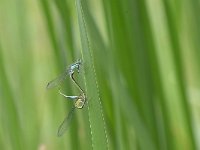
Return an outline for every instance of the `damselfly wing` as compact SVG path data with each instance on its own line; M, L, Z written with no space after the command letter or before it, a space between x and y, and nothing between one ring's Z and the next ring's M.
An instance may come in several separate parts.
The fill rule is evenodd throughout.
M68 75L70 75L70 77L73 81L74 82L77 84L77 83L73 77L73 75L76 69L79 74L80 69L81 61L79 58L79 60L69 66L65 71L66 72L64 72L56 78L48 83L46 88L49 89L53 88L57 86L61 85Z
M74 112L76 107L73 106L69 113L68 112L68 116L67 114L64 120L61 124L58 129L57 136L59 136L59 137L63 135L68 128L72 118Z
M66 78L69 73L69 71L68 73L67 71L63 73L53 80L48 83L46 88L49 89L53 88L62 84L60 83L64 83L63 82Z

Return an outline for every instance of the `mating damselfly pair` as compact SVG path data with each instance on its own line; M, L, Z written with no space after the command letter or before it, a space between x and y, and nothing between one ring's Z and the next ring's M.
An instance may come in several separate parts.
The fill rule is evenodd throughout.
M81 60L79 59L74 63L69 66L64 72L55 79L51 81L48 83L46 88L49 89L60 86L64 81L67 77L69 75L73 83L77 86L81 93L77 96L68 96L62 93L60 87L59 89L59 93L66 98L70 99L74 101L74 104L70 111L66 116L64 120L61 124L58 129L57 135L60 136L62 136L64 134L68 127L70 123L74 112L76 108L78 109L82 109L84 107L86 100L86 96L83 89L81 87L76 80L75 81L74 74L75 72L79 73L80 72Z

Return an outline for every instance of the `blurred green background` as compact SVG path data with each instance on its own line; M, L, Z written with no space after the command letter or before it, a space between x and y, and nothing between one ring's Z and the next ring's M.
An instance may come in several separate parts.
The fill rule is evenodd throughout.
M16 0L0 0L0 150L7 150L59 150L63 149L86 150L93 149L130 150L191 150L200 149L200 78L200 47L199 43L200 35L200 5L198 0L187 1L159 0L101 0L97 1L87 0L38 0L34 1ZM47 83L64 71L67 66L80 58L84 61L80 75L75 76L86 92L88 102L82 110L76 110L69 129L60 139L56 135L57 129L69 111L73 104L58 94L58 89L46 90ZM80 93L68 77L63 86L64 93L70 95L77 95Z

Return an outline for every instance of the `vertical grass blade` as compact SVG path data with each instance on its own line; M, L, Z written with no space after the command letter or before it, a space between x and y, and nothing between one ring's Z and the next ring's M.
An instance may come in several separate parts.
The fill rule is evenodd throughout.
M185 77L183 69L182 56L180 44L178 36L179 33L177 29L175 16L173 13L172 8L170 5L169 1L165 0L164 1L164 5L166 16L166 17L168 28L170 39L173 51L173 56L175 67L176 72L175 73L178 85L178 87L176 87L180 90L181 104L182 111L184 118L184 123L183 127L185 128L184 132L186 132L188 139L188 144L191 149L196 149L196 143L195 145L194 135L192 127L192 121L191 112L190 108L188 104L188 101L186 93L185 82Z
M78 17L78 21L80 30L81 41L82 47L82 55L84 63L85 75L84 74L87 99L89 104L88 106L88 110L90 123L90 128L91 132L92 144L93 149L98 150L103 150L108 149L108 143L107 136L103 114L103 112L99 95L98 83L97 82L96 73L94 64L94 60L93 51L90 46L90 41L88 37L87 27L87 23L85 21L84 11L82 7L82 1L80 0L76 0L76 4Z

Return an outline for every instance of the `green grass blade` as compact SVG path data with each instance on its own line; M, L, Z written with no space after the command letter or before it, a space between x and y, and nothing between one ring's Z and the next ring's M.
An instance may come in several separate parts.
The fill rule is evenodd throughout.
M97 80L94 63L93 51L90 46L90 42L88 38L87 25L85 21L85 17L83 8L82 7L82 2L81 0L77 0L76 3L80 32L82 48L82 55L84 63L85 73L85 81L86 93L88 100L89 105L88 106L88 111L89 115L91 132L92 144L93 149L97 150L99 149L103 150L108 149L107 132L106 134L105 123L102 108L99 95L99 92ZM91 103L92 105L89 104Z
M2 48L0 46L0 64L1 70L0 77L0 97L1 95L0 104L0 112L1 114L0 119L2 126L1 125L2 134L5 138L7 142L7 144L11 144L13 146L7 145L1 145L3 146L7 149L14 147L15 147L16 150L18 150L22 149L22 142L24 141L23 137L21 138L18 137L22 134L21 125L23 124L20 124L19 115L15 99L11 89L11 85L9 83L8 77L6 76L5 67L3 56Z
M188 101L186 93L185 82L185 77L183 69L183 65L182 56L179 39L178 36L179 33L177 29L178 28L176 25L176 20L174 19L175 15L172 13L178 13L172 11L172 5L171 7L169 1L165 0L164 1L164 6L166 14L168 28L173 51L173 57L175 65L173 65L177 68L175 68L176 72L175 73L177 81L179 86L178 87L180 91L181 102L182 106L181 105L183 115L185 120L183 125L188 138L188 144L191 149L196 149L196 146L194 138L194 134L192 128L192 123L191 112Z

